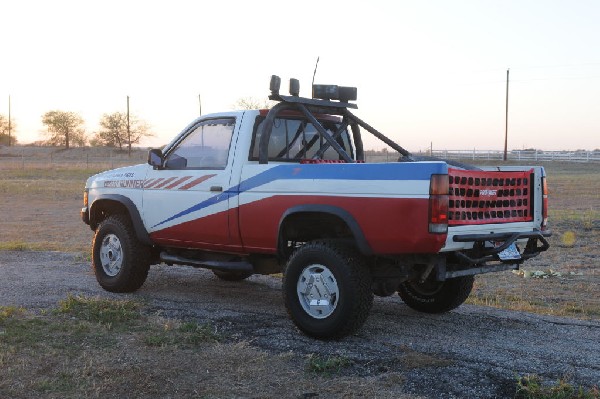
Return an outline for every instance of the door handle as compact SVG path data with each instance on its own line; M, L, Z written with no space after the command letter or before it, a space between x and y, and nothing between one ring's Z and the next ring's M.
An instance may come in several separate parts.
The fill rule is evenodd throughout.
M211 186L210 189L211 192L222 192L223 190L222 186Z

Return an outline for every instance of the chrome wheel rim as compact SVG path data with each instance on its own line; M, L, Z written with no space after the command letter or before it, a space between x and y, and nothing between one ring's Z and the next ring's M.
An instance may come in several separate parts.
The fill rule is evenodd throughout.
M120 272L123 262L123 251L120 240L115 234L108 234L103 239L101 244L99 253L100 255L100 262L105 274L110 277L114 277Z
M312 317L318 319L323 319L329 317L335 310L339 301L339 290L337 282L332 272L325 266L318 264L306 266L299 277L297 285L297 294L301 305L305 312Z

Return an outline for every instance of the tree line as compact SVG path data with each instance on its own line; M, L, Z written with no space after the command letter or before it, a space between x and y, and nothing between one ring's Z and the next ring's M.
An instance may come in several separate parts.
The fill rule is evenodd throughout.
M139 144L143 138L152 136L148 124L134 116L121 112L107 113L102 115L99 122L100 129L96 132L89 134L85 131L83 118L75 112L53 110L45 113L42 117L42 122L46 129L45 133L46 139L42 144L53 146L63 146L67 149L74 147L88 145L114 147L121 149L125 147L131 148L131 144ZM0 145L14 145L19 142L15 136L16 125L11 117L9 132L9 119L0 113Z

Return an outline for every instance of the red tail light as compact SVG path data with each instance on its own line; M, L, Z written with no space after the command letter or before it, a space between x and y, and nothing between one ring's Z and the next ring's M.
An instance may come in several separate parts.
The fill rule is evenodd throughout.
M429 213L429 232L437 234L446 234L448 230L448 212L449 186L448 175L432 175L430 182Z
M547 226L548 218L548 190L547 181L545 176L543 176L542 179L542 191L543 195L542 208L542 223L541 227L543 231Z

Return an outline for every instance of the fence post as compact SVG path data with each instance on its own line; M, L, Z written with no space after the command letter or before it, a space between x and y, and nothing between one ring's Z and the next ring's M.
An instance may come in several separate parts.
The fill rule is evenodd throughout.
M25 150L23 148L22 151L21 158L22 164L22 168L24 171L25 167L24 154Z

